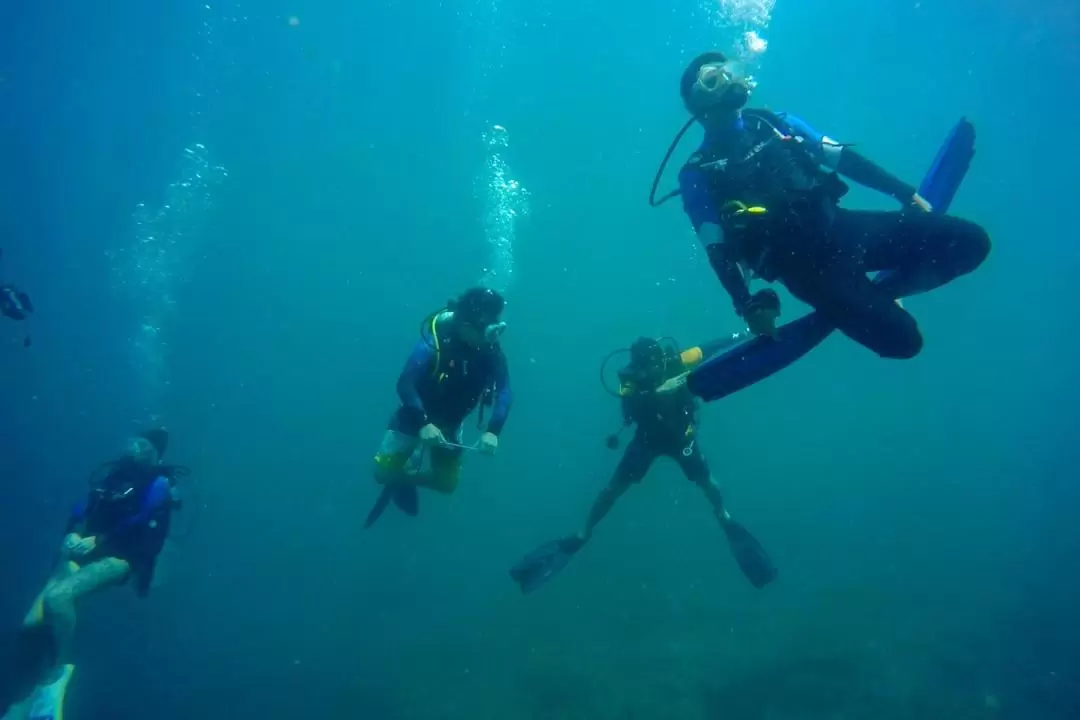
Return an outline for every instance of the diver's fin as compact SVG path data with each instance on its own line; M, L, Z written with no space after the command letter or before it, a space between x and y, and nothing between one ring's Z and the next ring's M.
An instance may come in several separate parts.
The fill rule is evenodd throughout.
M40 622L35 624L22 626L15 637L12 674L15 684L23 695L42 682L45 676L56 664L59 651L53 626Z
M736 521L728 519L721 522L726 535L732 553L744 575L755 588L762 589L777 577L777 569L764 549L748 530Z
M390 502L392 494L392 486L384 486L368 515L365 522L364 527L366 529L370 528L381 516Z
M943 144L918 189L919 195L929 202L935 212L943 214L947 212L968 171L975 154L975 129L973 124L965 118L961 118Z
M34 309L32 302L28 294L23 291L17 291L17 298L21 306L28 312L33 313Z
M708 402L718 400L741 390L787 367L819 345L835 328L815 311L777 329L776 337L755 337L711 358L691 371L687 379L687 386L692 394Z
M526 556L510 570L510 575L519 585L523 593L529 593L536 589L563 569L574 555L584 544L578 536L572 536L544 544Z
M61 668L60 676L48 685L42 686L35 691L28 715L28 720L62 720L64 712L63 708L67 687L75 668L75 665L68 664Z
M54 691L59 690L61 703L70 673L65 666L63 673L57 681L46 685L48 673L56 667L57 647L55 636L51 626L39 623L22 627L14 633L5 635L3 646L5 666L0 669L0 709L7 708L2 720L26 720L30 717L45 717L32 715L32 710L44 692L50 688Z
M391 497L395 505L405 513L411 517L416 517L418 514L419 493L416 485L406 484L399 484L392 487Z
M924 177L918 189L919 195L929 202L934 213L939 214L946 214L965 177L975 153L975 132L973 124L962 118L952 130L939 150L934 161ZM875 284L890 279L890 285L897 295L902 297L919 293L920 281L910 278L896 279L899 271L895 270L883 270L874 275Z

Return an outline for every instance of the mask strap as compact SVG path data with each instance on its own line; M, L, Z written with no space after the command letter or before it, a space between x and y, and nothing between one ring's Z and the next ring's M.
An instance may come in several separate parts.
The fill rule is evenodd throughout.
M665 169L673 153L678 146L683 137L696 120L696 117L691 117L678 132L671 143L655 175L650 192L649 199L649 204L653 207L658 207L664 203L680 194L682 190L678 189L669 192L658 200L654 197Z

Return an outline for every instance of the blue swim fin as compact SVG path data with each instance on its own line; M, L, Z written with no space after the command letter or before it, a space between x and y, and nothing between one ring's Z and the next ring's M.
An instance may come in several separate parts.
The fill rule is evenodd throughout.
M778 328L775 338L755 337L711 358L693 370L687 378L687 386L692 394L708 402L721 399L758 382L787 367L819 345L835 328L815 311Z
M28 720L63 720L64 710L64 702L68 685L74 672L75 666L70 664L62 666L59 676L48 685L42 686L36 690L27 716Z
M687 386L693 394L708 402L719 400L758 382L787 367L816 347L835 329L821 318L816 311L778 328L776 339L754 338L711 358L693 370L687 380ZM930 203L935 213L946 213L967 173L975 153L975 128L967 119L961 118L949 134L920 185L919 194ZM873 280L881 283L892 271L882 271Z
M947 213L969 169L975 154L975 141L976 137L974 125L965 118L961 118L952 130L939 151L918 189L919 194L930 203L935 212Z

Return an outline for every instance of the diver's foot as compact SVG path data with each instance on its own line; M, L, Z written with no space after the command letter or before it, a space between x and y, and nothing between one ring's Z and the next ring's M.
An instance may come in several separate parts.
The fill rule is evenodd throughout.
M589 541L590 535L583 531L569 536L563 539L560 544L564 552L571 553L576 553Z
M60 664L49 670L43 677L41 683L38 688L35 689L36 692L49 687L64 677L66 670L66 665Z

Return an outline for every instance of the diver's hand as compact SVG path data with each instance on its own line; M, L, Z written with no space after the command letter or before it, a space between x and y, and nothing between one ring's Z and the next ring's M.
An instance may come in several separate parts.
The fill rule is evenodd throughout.
M487 455L494 455L498 447L498 436L490 432L484 432L479 438L477 444L479 451Z
M774 337L776 332L776 321L780 314L780 300L776 292L770 289L766 289L755 293L743 312L743 317L751 333L757 336L764 335Z
M82 557L94 551L96 547L97 543L96 537L92 536L86 538L82 538L71 547L68 548L70 555L77 558Z
M441 430L433 424L429 423L421 428L419 432L419 439L426 445L441 445L446 443L446 439Z
M689 373L683 373L666 381L653 391L657 394L667 394L676 391L684 386L685 386Z
M910 199L910 205L914 208L929 213L933 211L933 207L927 200L923 198L916 192Z

